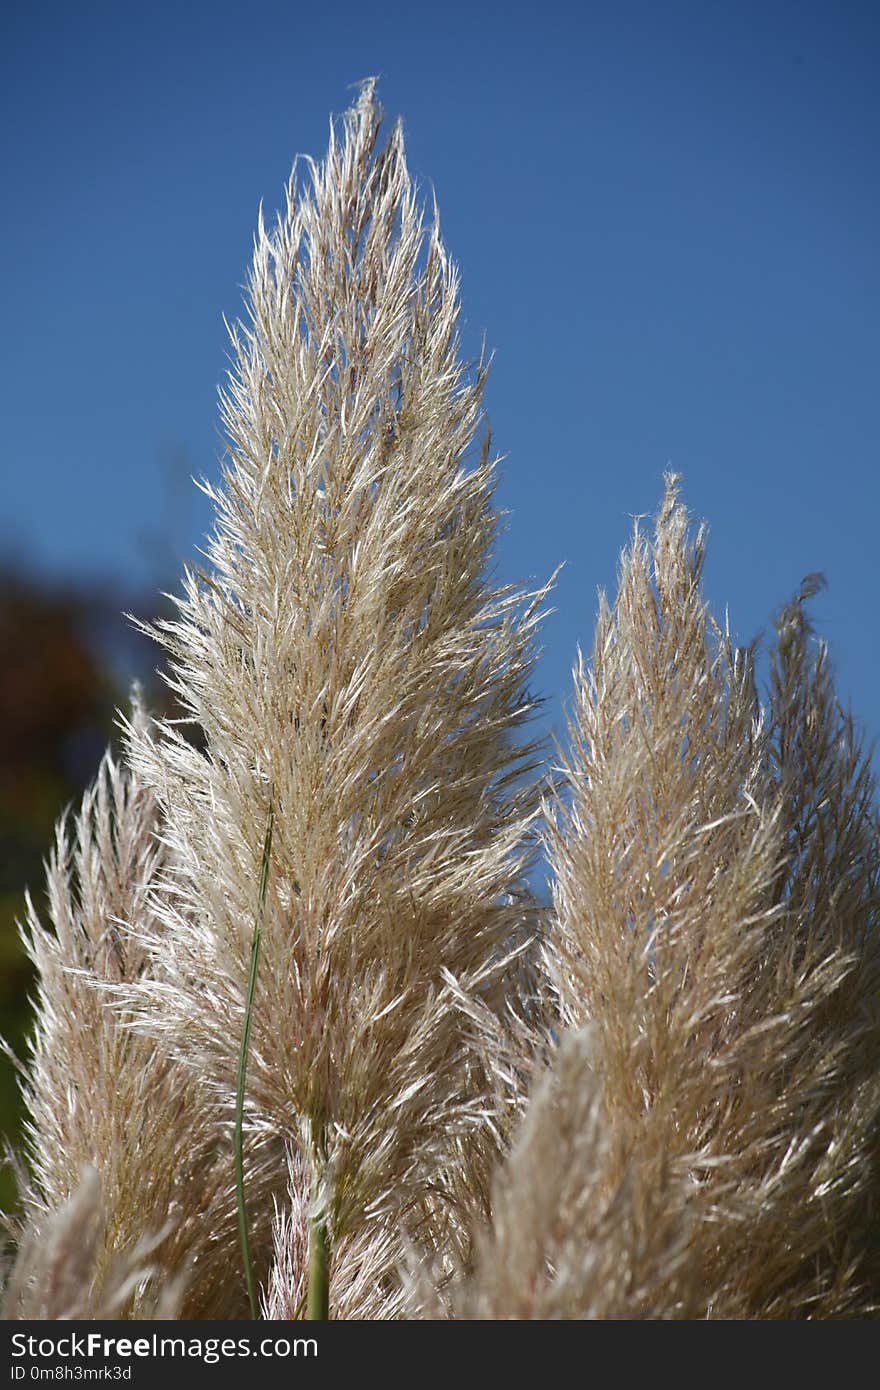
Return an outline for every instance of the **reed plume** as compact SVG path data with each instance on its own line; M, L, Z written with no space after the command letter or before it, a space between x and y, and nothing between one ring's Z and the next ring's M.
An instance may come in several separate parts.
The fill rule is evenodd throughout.
M649 543L639 530L623 558L614 608L601 599L591 670L579 665L564 795L551 808L549 850L555 877L549 940L563 1021L568 1028L590 1027L612 1167L594 1180L601 1191L615 1191L624 1161L638 1190L664 1167L687 1228L687 1256L700 1316L801 1316L863 1311L875 1296L866 1277L864 1221L874 1199L878 1109L877 829L870 766L835 698L823 647L810 657L802 597L779 620L769 712L758 704L751 653L738 651L712 619L701 591L704 533L692 540L673 476ZM658 1275L670 1246L662 1239L656 1250ZM666 1313L676 1311L674 1285Z
M159 932L149 901L166 865L155 798L108 754L74 821L62 819L48 870L49 925L44 925L30 901L23 940L38 974L34 1031L24 1091L27 1114L25 1132L30 1174L21 1194L27 1238L33 1247L43 1229L68 1230L74 1218L91 1265L90 1284L99 1307L111 1271L149 1240L152 1265L169 1284L188 1270L193 1280L188 1302L219 1316L232 1315L239 1306L227 1278L224 1232L235 1231L231 1157L196 1078L149 1039L135 1035L106 993L139 979L151 968L139 935ZM148 741L150 723L137 703L132 723ZM143 1289L131 1287L127 1311L138 1316ZM82 1315L90 1307L88 1289L79 1292ZM95 1223L90 1236L82 1233L89 1218ZM69 1211L64 1221L53 1213Z
M142 1237L122 1251L100 1273L101 1249L105 1241L105 1223L99 1176L94 1168L86 1168L72 1195L55 1210L32 1219L32 1223L19 1230L17 1255L5 1274L0 1316L4 1320L29 1320L112 1319L133 1308L141 1318L172 1319L181 1316L183 1278L163 1279L163 1271L152 1258L163 1237Z
M218 510L205 574L188 573L177 618L159 626L176 698L205 738L198 749L169 721L155 740L131 730L129 756L158 801L172 858L139 939L162 970L122 992L141 1028L207 1083L231 1117L266 826L273 825L251 1027L244 1123L267 1156L247 1172L248 1202L265 1213L287 1187L276 1144L299 1154L308 1174L314 1245L335 1245L376 1219L408 1222L430 1242L486 1200L480 1187L518 1094L505 999L534 926L524 876L535 850L536 749L521 732L533 704L524 686L533 661L539 599L491 586L487 576L497 526L488 443L474 453L486 367L469 373L458 357L458 281L434 222L426 231L406 165L400 126L379 147L380 110L369 82L319 165L309 162L310 188L290 180L286 208L270 232L260 223L249 287L250 324L233 329L235 364L222 406L231 446L221 488L207 488Z
M633 1319L693 1316L698 1302L688 1253L687 1188L673 1178L663 1150L650 1142L638 1150L607 1122L592 1025L564 1032L548 1067L537 1074L525 1115L509 1153L496 1175L492 1219L477 1237L470 1271L445 1285L432 1285L413 1269L414 1302L424 1316L488 1320Z

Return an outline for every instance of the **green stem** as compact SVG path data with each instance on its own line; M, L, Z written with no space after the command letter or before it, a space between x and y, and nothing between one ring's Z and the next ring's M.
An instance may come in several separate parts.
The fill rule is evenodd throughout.
M250 1033L262 931L262 923L267 890L274 818L273 808L270 804L263 848L258 903L252 942L245 1014L240 1050L236 1101L234 1147L239 1233L245 1277L252 1320L258 1320L258 1309L255 1284L249 1244L244 1186L243 1141L243 1116Z
M330 1254L326 1215L322 1214L309 1218L309 1273L307 1315L308 1320L329 1320L329 1286Z

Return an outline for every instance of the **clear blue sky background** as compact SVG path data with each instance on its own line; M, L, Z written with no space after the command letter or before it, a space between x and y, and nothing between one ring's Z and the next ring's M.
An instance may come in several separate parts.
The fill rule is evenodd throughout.
M0 390L4 436L1 543L41 570L167 584L161 557L191 555L210 517L180 473L217 475L216 388L227 364L222 313L236 315L260 198L276 207L294 152L323 153L329 112L344 109L356 79L378 72L386 111L405 116L411 169L437 192L447 244L461 266L468 350L485 334L497 357L487 399L497 445L507 455L500 501L513 513L499 559L504 578L542 578L565 559L537 683L556 723L578 641L590 646L598 585L610 586L632 515L654 510L668 466L683 472L688 504L710 523L708 592L744 642L764 628L807 571L825 569L832 587L813 606L842 682L869 734L880 731L877 596L878 441L880 10L855 3L675 3L407 4L183 3L6 4L0 36L4 215L0 232L4 320Z

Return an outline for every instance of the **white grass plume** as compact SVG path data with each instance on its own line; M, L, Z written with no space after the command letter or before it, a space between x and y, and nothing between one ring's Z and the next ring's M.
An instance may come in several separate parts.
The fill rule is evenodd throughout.
M750 662L712 622L701 593L702 532L693 543L672 477L651 544L638 533L622 560L617 602L601 605L591 670L578 670L566 799L554 807L550 845L555 877L555 923L550 929L562 1014L570 1027L591 1023L611 1139L644 1163L664 1157L673 1180L690 1182L688 1259L705 1316L799 1316L851 1313L867 1306L865 1235L852 1227L856 1212L864 1224L876 1182L878 1035L877 836L870 769L834 699L822 650L811 665L801 604L788 608L781 621L770 715L764 718L755 694Z
M231 1115L263 841L271 808L274 830L252 1030L245 1120L250 1130L299 1148L335 1240L380 1214L417 1221L435 1207L483 1199L461 1171L487 1172L516 1078L499 1071L510 1042L496 1046L508 987L533 916L522 879L534 849L536 750L518 735L532 705L523 685L533 662L538 603L487 583L495 531L494 469L486 450L467 464L480 416L485 367L470 377L457 357L457 279L434 225L425 231L405 162L399 125L378 149L380 112L369 82L302 193L291 178L287 207L272 232L260 225L249 287L250 325L234 331L236 362L223 405L231 447L209 548L210 574L188 576L177 619L161 626L177 698L205 735L203 751L166 723L156 743L131 733L130 755L159 800L173 859L145 939L163 969L163 983L136 983L127 995L141 1025L208 1081ZM249 1198L263 1209L287 1182L278 1164L248 1172Z
M143 1319L173 1319L181 1316L183 1278L171 1278L153 1258L156 1247L162 1242L162 1234L134 1242L101 1270L101 1250L105 1236L105 1216L102 1204L100 1179L95 1169L86 1167L70 1197L55 1210L34 1221L20 1233L16 1258L6 1274L0 1308L3 1320L30 1320L111 1319L134 1307Z
M688 1259L688 1185L673 1179L662 1150L649 1144L643 1153L623 1143L604 1115L601 1074L597 1074L593 1034L590 1025L566 1031L548 1069L536 1077L525 1116L510 1153L496 1177L491 1226L478 1237L472 1268L467 1276L433 1294L416 1272L413 1280L423 1315L498 1320L623 1319L689 1316L697 1306Z
M26 1109L25 1135L31 1174L22 1194L23 1212L32 1242L80 1188L83 1171L95 1172L95 1199L78 1203L78 1227L100 1206L100 1229L93 1232L92 1282L96 1299L111 1270L146 1238L162 1237L152 1254L153 1262L169 1281L187 1271L192 1277L186 1305L189 1316L233 1316L240 1308L236 1287L228 1285L228 1244L235 1230L230 1147L195 1076L149 1039L134 1034L108 992L142 979L150 967L141 938L159 931L149 899L164 865L155 798L108 754L73 823L62 818L48 869L49 925L44 925L30 902L24 941L37 973L34 1033L23 1092ZM136 704L133 724L149 739L148 719ZM138 1315L138 1289L133 1287L129 1313ZM90 1306L86 1290L80 1306Z

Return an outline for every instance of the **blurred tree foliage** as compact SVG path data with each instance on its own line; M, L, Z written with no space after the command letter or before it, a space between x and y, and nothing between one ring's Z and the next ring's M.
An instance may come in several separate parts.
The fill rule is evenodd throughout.
M126 703L131 679L141 679L153 704L162 699L156 675L154 648L122 616L120 610L145 611L134 596L83 585L60 586L19 572L8 564L0 567L0 660L4 677L0 685L0 1032L18 1055L24 1056L30 1017L31 970L21 947L16 922L22 917L25 888L29 888L40 911L44 901L44 861L52 843L55 823L65 806L75 802L94 775L106 745L114 736L114 711ZM17 1148L21 1114L15 1070L7 1058L0 1056L0 1133ZM12 1171L0 1171L0 1209L9 1209L16 1197Z

